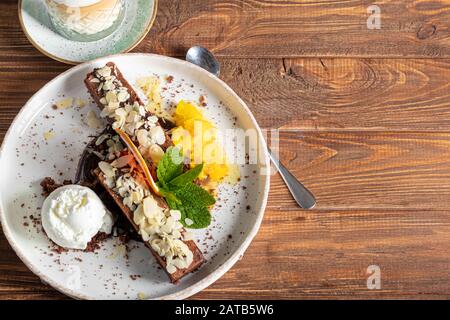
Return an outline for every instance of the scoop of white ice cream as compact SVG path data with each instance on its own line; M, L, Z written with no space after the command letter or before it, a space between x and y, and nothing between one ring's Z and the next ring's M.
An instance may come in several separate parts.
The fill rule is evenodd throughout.
M89 188L77 185L67 185L59 188L52 192L46 199L42 207L41 215L43 228L50 239L61 247L72 249L86 249L88 242L100 231L110 234L114 222L111 213L106 209L98 196Z

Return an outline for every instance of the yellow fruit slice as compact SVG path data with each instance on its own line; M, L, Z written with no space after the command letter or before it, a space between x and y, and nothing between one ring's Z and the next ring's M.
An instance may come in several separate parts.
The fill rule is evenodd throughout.
M144 159L136 146L131 139L125 132L120 129L115 129L116 132L132 153L136 159L144 173L147 182L149 186L154 192L155 194L160 196L161 195L159 191L159 189L152 177L149 169Z
M184 122L190 119L195 120L202 120L203 118L202 112L196 108L196 106L188 102L181 100L178 104L176 108L174 117L175 121L178 126L183 125Z

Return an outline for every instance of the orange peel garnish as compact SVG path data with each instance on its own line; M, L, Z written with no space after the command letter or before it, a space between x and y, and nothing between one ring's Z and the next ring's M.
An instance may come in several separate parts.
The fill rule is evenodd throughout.
M139 151L139 150L128 135L123 131L120 129L115 129L116 132L129 149L136 159L137 161L144 173L147 183L156 195L161 195L158 187L154 181L146 162Z

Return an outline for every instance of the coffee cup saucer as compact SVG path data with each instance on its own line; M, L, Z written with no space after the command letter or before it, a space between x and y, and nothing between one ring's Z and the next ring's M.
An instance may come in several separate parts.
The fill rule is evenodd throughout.
M72 41L62 36L55 31L48 15L44 0L19 0L19 17L22 29L30 42L43 54L55 60L69 64L76 64L101 57L130 51L142 41L151 28L156 17L158 0L130 0L125 1L126 8L124 20L115 32L106 38L97 41L85 42Z

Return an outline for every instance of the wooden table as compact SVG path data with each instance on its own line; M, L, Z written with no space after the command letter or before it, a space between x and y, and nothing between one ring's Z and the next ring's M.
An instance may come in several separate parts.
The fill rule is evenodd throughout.
M149 52L182 57L189 46L202 45L214 50L222 65L222 78L246 101L262 127L280 129L281 159L317 196L318 206L312 211L299 210L278 175L273 177L269 202L261 229L243 258L226 275L193 298L446 298L450 296L450 0L361 1L341 0L332 1L200 0L185 1L159 0L159 10L155 25L147 37L134 51ZM16 1L4 0L0 2L0 141L17 113L31 95L56 75L69 68L42 55L28 43L19 26ZM2 234L0 238L0 298L12 299L63 298L59 293L41 283L16 256ZM381 289L367 289L367 267L377 264L381 271ZM381 29L368 29L366 21L370 17L366 9L375 2L381 10Z

